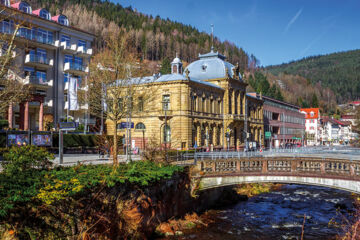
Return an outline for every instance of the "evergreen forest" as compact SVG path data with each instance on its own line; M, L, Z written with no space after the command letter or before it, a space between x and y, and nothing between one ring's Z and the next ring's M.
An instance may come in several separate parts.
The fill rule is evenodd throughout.
M329 88L334 92L338 103L344 103L351 100L355 100L360 98L360 50L353 50L351 51L341 52L325 55L314 56L305 58L298 61L294 61L284 64L266 67L266 71L274 75L278 76L282 74L299 75L309 80L312 85L320 85L324 88Z
M118 28L125 29L130 35L135 48L142 59L154 61L161 61L166 58L173 59L177 53L182 60L186 62L190 62L197 59L199 53L205 53L209 51L211 46L211 37L207 32L202 32L190 25L186 25L169 19L164 19L158 16L147 15L139 12L131 7L124 7L109 1L95 0L59 0L55 1L47 0L28 0L33 7L44 7L50 10L51 14L64 14L70 19L70 25L90 32L97 35L97 48L101 47L103 36ZM221 41L215 36L214 41L215 49L228 57L228 61L234 64L238 63L242 71L246 71L251 64L249 61L258 61L254 56L249 57L243 49L228 41Z

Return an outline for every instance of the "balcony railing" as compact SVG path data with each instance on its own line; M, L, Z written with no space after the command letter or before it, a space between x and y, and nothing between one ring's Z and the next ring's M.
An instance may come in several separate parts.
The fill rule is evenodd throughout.
M35 84L40 85L49 86L51 85L51 81L47 81L47 79L36 77L38 76L27 76L25 79L25 83L30 84Z
M27 54L26 57L25 62L28 63L36 63L46 65L53 65L53 60L51 59L52 60L47 59L47 57L40 56L33 54Z
M64 67L64 71L74 70L75 71L88 72L88 68L87 66L75 63L65 63Z
M78 46L77 51L80 55L87 55L91 56L93 54L93 50L91 48L89 49L84 46Z
M63 50L70 52L75 52L77 51L77 47L76 44L70 44L64 41L65 42L61 42L60 45L61 46Z

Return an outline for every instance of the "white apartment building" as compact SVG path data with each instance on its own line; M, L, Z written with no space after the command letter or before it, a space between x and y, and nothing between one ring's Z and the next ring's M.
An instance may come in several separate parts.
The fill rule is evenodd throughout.
M312 146L319 145L320 143L320 138L321 134L320 127L321 126L320 121L320 112L319 108L304 108L299 110L301 113L305 114L305 127L306 139L306 143L308 146Z
M322 128L321 126L322 133L321 140L323 145L332 145L347 144L352 140L354 139L354 135L352 132L352 127L351 122L347 121L342 121L327 117L323 117L321 121L322 123Z
M21 1L11 4L9 0L2 0L1 3L4 10L1 14L6 17L0 23L0 32L4 34L13 34L15 24L21 23L21 27L17 33L16 42L16 57L14 64L16 67L14 73L19 80L30 85L32 98L29 101L14 105L9 106L9 110L7 116L10 128L16 128L24 130L45 130L45 122L52 122L55 128L60 121L69 117L80 123L95 122L89 119L88 106L85 104L81 105L77 104L77 94L84 93L87 91L86 84L89 71L89 62L93 52L92 47L95 37L93 34L84 31L71 26L67 17L63 15L51 16L50 12L44 8L33 10L27 2ZM71 85L70 103L68 100L68 92Z

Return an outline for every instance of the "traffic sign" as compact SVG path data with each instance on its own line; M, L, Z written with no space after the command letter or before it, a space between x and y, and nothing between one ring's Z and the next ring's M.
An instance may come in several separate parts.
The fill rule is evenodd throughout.
M74 122L60 122L59 126L60 130L65 131L72 131L76 130L76 123Z
M120 129L133 128L134 128L134 122L129 123L127 122L121 122L120 125Z
M265 138L271 138L271 132L265 132Z

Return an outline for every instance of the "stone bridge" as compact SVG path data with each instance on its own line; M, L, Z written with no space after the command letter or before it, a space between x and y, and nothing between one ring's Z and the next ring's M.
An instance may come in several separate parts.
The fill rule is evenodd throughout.
M339 189L355 193L360 194L360 161L349 159L332 158L328 157L302 156L256 156L252 157L245 157L222 159L217 159L203 158L197 161L192 172L193 180L200 190L246 183L262 183L266 182L279 183L289 183L311 185L321 186Z

